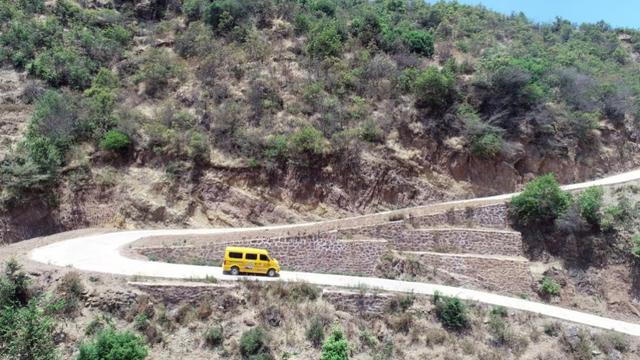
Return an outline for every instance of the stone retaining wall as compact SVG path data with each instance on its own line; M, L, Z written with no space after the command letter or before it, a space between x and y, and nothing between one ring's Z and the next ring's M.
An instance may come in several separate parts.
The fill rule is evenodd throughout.
M476 281L489 291L506 292L514 294L523 294L531 292L532 277L530 273L527 261L520 261L448 254L422 253L415 253L414 255L417 260L433 269L463 276L468 277Z
M472 227L509 228L508 212L506 204L496 204L479 207L470 207L463 209L459 209L428 215L409 218L408 221L416 228L432 227L445 225Z
M217 241L202 246L146 247L134 249L139 253L153 259L180 263L211 264L218 266L223 262L225 246L241 246L261 248L267 249L280 263L283 269L295 271L369 275L373 274L378 260L387 248L387 241L366 239L360 240L341 240L336 238L336 231L330 233L301 236L239 240Z
M458 253L470 253L515 256L523 256L522 241L520 233L512 231L500 230L465 228L419 229L410 228L403 220L385 224L337 230L337 238L375 238L388 240L390 250L405 251L428 251Z
M325 289L322 294L322 298L335 306L336 309L342 311L363 316L381 315L386 312L394 295L387 293L364 293L348 291L328 290Z
M399 251L414 251L423 252L427 251L449 253L469 253L491 255L522 256L523 254L521 234L517 232L505 231L494 231L466 229L422 229L405 231L402 236L395 238L393 242L393 249Z

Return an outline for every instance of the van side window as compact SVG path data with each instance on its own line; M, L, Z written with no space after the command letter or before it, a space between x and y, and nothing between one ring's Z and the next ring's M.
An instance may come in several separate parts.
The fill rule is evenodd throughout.
M242 253L236 252L229 252L229 258L238 259L242 259Z
M260 254L260 260L263 261L269 261L269 257L268 256L264 254Z
M245 257L246 260L257 260L257 254L255 254L247 253Z

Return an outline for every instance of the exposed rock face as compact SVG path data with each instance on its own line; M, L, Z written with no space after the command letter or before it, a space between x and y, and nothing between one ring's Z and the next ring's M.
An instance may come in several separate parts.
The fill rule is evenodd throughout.
M0 243L9 243L31 238L50 234L62 230L52 213L50 208L44 201L36 200L12 210L11 214L4 214L0 215Z
M0 69L0 160L4 158L9 151L19 142L26 130L27 124L32 112L32 106L25 103L21 97L23 90L26 85L26 74L17 72L10 68Z

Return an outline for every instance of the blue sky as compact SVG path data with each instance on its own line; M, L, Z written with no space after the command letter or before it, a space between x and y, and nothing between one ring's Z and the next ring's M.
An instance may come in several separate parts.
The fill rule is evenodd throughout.
M522 11L528 18L540 22L552 22L557 15L574 23L605 21L615 27L623 27L640 28L640 0L458 0L458 2L472 5L481 4L488 8L502 13L509 14Z

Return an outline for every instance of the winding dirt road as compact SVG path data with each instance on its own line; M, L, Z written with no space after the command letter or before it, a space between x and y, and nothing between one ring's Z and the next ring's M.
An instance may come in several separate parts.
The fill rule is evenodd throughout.
M213 277L223 280L237 280L237 277L222 274L221 267L202 266L153 262L130 258L123 255L122 249L140 239L153 236L175 236L220 234L272 229L279 230L316 225L320 223L307 223L305 224L283 225L253 228L194 229L124 231L85 236L58 242L32 250L29 255L32 260L61 267L70 266L79 270L107 273L120 275L183 279L194 279L207 277ZM445 295L458 297L462 299L506 307L535 313L589 326L613 330L635 336L640 336L640 324L631 323L598 316L537 302L479 291L425 283L391 280L378 278L295 272L283 272L278 280L289 281L303 281L313 284L325 286L354 287L363 286L389 291L408 292L430 295L437 291ZM565 190L575 190L600 185L613 185L640 179L640 169L596 180L564 186ZM464 200L428 205L414 209L426 208L435 206L492 203L509 200L515 193L490 197ZM241 279L254 279L262 281L274 280L266 277L245 277ZM391 214L394 211L370 215ZM368 214L356 218L366 218Z

